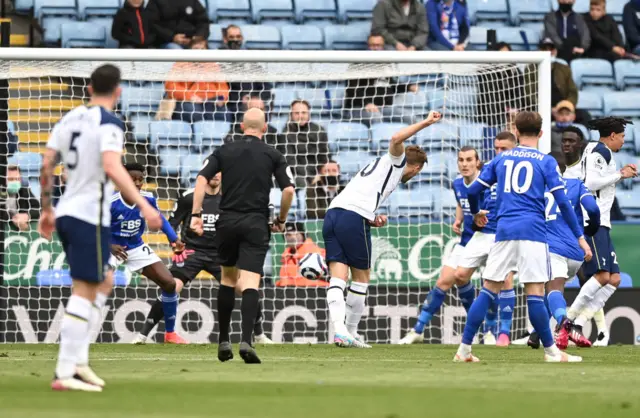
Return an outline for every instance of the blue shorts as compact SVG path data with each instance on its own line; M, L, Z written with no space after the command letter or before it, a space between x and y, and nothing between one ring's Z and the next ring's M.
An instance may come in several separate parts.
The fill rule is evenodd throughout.
M94 225L70 216L62 216L56 220L56 229L66 255L67 262L70 267L70 274L73 279L82 280L88 282L103 282L105 273L109 268L108 263L110 252L111 235L109 227Z
M620 273L620 271L614 247L610 237L610 229L601 225L596 233L593 237L586 237L586 240L590 247L593 254L592 260L584 263L583 270L586 278L590 278L598 272L601 271L605 271L611 273Z
M327 211L324 219L323 230L323 237L325 244L327 262L339 262L358 269L365 270L369 269L371 265L371 251L372 247L371 240L370 226L367 220L355 212L339 208L334 208Z

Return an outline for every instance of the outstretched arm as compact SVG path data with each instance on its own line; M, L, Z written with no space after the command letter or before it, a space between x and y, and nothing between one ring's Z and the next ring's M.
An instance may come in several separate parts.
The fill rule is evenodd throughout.
M389 146L389 151L392 156L397 157L401 157L404 153L404 142L418 132L439 121L442 116L439 112L431 111L426 119L406 127L395 133L391 139Z
M585 228L585 234L591 236L595 235L600 225L601 221L601 216L599 208L596 200L594 196L590 194L584 194L581 198L580 202L582 207L588 213L589 219Z
M482 192L491 186L479 179L477 179L468 187L467 192L468 193L467 197L469 201L470 211L474 216L480 212L480 199Z
M578 223L576 215L570 202L566 196L564 188L558 188L554 190L553 189L552 193L561 212L564 219L567 223L575 237L579 239L583 237L583 232L581 227Z

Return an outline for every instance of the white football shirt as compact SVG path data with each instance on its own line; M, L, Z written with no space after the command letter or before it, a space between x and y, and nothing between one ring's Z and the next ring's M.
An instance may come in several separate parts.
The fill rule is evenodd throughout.
M601 215L601 225L606 227L611 228L610 213L615 197L616 183L620 180L621 176L617 168L615 160L612 156L611 150L602 142L591 142L586 147L582 159L582 163L584 179L584 184L595 194L597 202Z
M579 160L577 162L570 166L568 164L563 175L564 178L577 179L583 180L582 167L582 162L583 161Z
M67 178L64 194L60 199L56 208L56 217L70 216L95 225L110 226L110 199L114 192L114 185L103 170L102 153L107 151L122 152L124 141L124 123L112 113L99 106L79 106L66 114L52 130L47 147L56 150L67 171Z
M401 180L404 167L406 163L405 155L398 157L393 156L388 153L383 156L371 162L352 178L345 188L334 198L328 209L337 208L341 208L352 211L357 213L366 219L372 221L375 219L375 212L377 209L395 189Z

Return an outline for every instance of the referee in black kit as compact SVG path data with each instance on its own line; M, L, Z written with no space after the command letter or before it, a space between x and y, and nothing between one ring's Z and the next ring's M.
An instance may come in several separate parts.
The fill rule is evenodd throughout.
M217 302L219 330L218 359L223 362L233 358L229 335L230 318L235 304L235 290L242 294L242 337L239 352L245 363L261 363L251 343L254 325L259 304L258 290L266 254L269 247L270 231L282 233L295 192L293 185L294 181L291 170L281 153L261 140L267 129L264 112L254 107L245 113L241 127L244 133L242 139L225 144L213 152L206 160L197 178L193 198L191 228L199 235L203 234L202 208L207 182L218 173L222 171L222 196L220 204L220 215L216 223L217 233L215 239L222 271L222 277ZM283 192L279 213L269 228L269 195L272 182L273 175Z

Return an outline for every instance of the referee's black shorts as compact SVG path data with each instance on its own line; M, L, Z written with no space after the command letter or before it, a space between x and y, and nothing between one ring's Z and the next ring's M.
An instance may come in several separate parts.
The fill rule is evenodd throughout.
M170 271L173 277L179 279L185 284L189 283L192 280L203 270L214 276L219 282L221 279L221 271L219 261L215 254L215 250L210 249L206 250L202 250L195 250L195 252L189 255L184 262L179 264L173 263L170 269Z
M242 213L222 212L216 223L216 246L218 250L218 258L222 266L232 267L256 273L262 274L266 254L269 248L270 232L267 216L257 213Z

